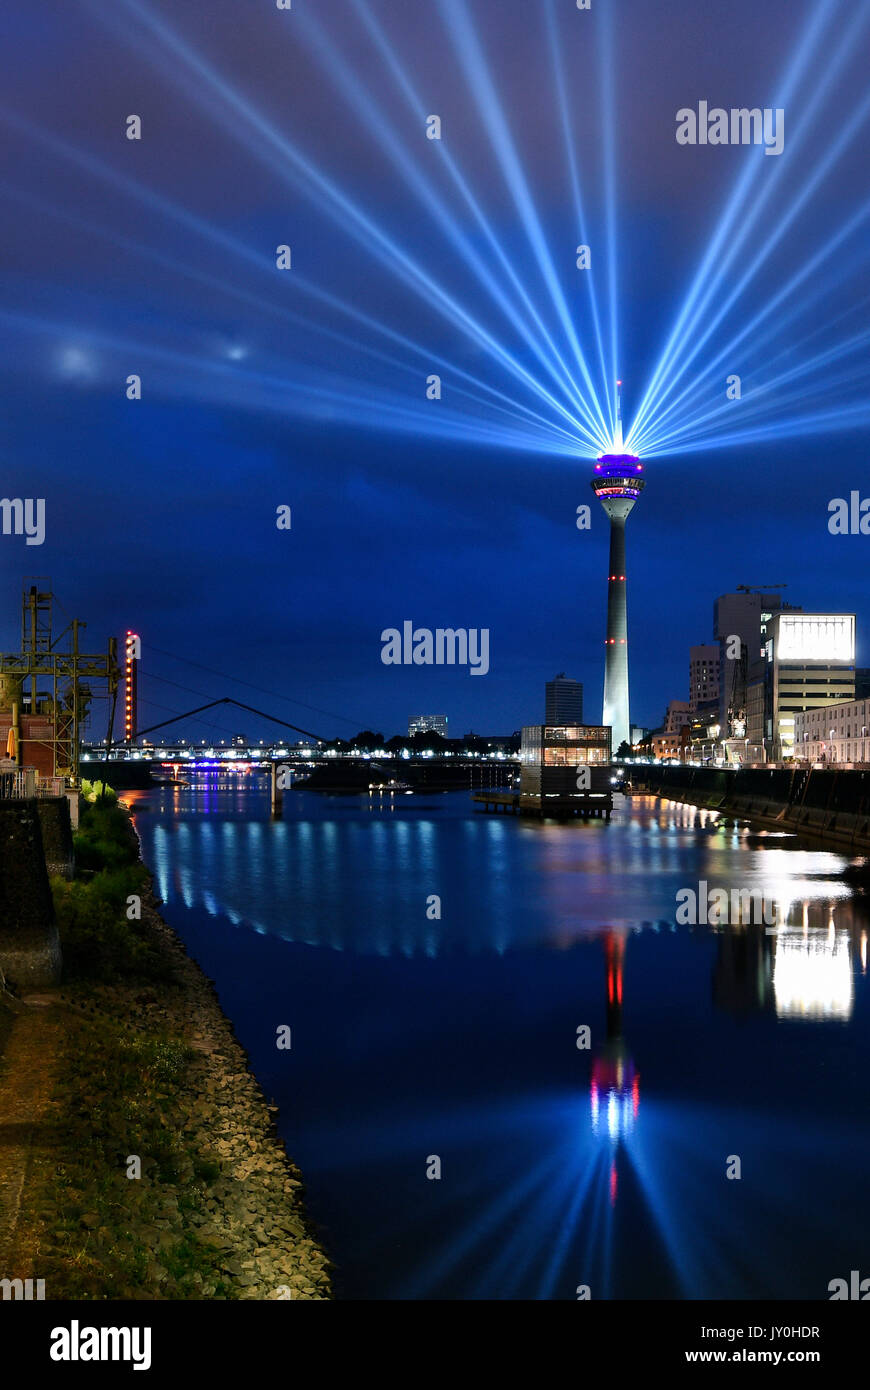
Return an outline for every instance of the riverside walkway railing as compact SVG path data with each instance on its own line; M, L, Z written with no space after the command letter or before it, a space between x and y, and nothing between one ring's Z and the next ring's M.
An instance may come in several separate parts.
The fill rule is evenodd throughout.
M20 800L38 798L55 798L65 796L65 779L59 776L41 777L36 769L25 768L9 772L0 771L0 800Z

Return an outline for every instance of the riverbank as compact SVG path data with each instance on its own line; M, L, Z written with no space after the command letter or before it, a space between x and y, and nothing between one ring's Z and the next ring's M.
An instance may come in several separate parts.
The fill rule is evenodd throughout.
M328 1299L331 1295L328 1261L309 1225L302 1202L302 1178L277 1136L273 1116L211 985L161 917L149 876L139 862L138 843L126 812L102 810L77 840L80 870L91 877L53 885L65 966L63 988L24 997L5 1014L6 1040L0 1063L0 1217L0 1277L44 1279L46 1299ZM37 1077L39 1095L21 1112L23 1077ZM128 922L125 909L131 895L139 899L141 916Z

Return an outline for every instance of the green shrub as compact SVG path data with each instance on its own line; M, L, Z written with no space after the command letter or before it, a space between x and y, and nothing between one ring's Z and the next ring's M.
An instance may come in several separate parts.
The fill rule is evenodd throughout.
M111 786L101 781L91 782L85 778L81 780L81 790L84 800L89 803L104 802L117 802L117 793Z
M153 980L170 978L171 968L163 953L157 950L143 922L127 918L128 898L143 895L148 876L138 857L138 849L125 812L113 798L101 798L84 805L79 828L74 838L76 867L79 876L70 883L62 879L52 880L53 893L66 977L111 980L115 978L135 976Z
M97 875L89 882L54 879L52 883L56 916L66 976L109 981L118 977L140 976L146 979L166 979L172 974L169 964L151 942L141 922L128 920L126 914L126 892L122 886L123 874L116 871ZM127 886L131 895L141 888L142 870L135 876L128 870Z
M76 864L78 869L90 871L115 868L138 863L138 848L125 813L116 801L97 801L83 806L79 828L74 837Z

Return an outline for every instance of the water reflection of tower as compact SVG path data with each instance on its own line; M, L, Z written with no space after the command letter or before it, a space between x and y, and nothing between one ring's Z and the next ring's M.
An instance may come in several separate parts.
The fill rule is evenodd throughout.
M637 1116L639 1104L639 1077L623 1035L623 991L626 932L609 929L605 935L605 954L607 995L606 1018L606 1040L594 1059L590 1084L590 1100L593 1131L607 1137L611 1143L610 1192L611 1202L615 1201L617 1190L617 1175L616 1160L619 1140L629 1133Z

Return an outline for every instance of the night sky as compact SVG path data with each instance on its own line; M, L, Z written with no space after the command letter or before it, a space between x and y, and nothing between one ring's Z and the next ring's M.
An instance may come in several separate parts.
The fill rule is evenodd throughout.
M2 272L0 283L0 452L3 496L46 499L47 537L42 548L0 535L0 649L17 649L19 591L24 575L48 575L68 614L85 618L90 649L131 627L143 636L141 725L229 693L330 738L366 727L393 734L416 712L447 713L451 732L504 732L543 718L543 682L561 670L585 682L588 719L601 718L608 524L589 487L592 449L559 430L562 420L418 288L427 275L522 369L544 376L495 296L518 294L444 162L451 159L554 344L566 351L552 294L542 278L480 104L490 100L456 27L469 13L560 288L601 394L584 281L573 260L578 242L591 244L597 301L609 323L608 247L617 252L619 348L626 422L631 420L737 181L752 163L762 206L713 303L719 303L766 254L695 366L701 368L870 202L866 118L842 138L865 98L870 13L850 2L594 0L589 13L564 0L552 4L587 222L579 230L554 89L544 0L295 0L289 13L267 0L7 0L0 13ZM745 391L821 352L857 341L785 389L773 387L763 417L731 415L721 431L746 429L743 443L662 453L648 461L646 491L627 526L633 722L657 725L670 698L687 698L689 645L711 639L713 598L740 585L786 584L785 598L808 609L858 612L859 663L870 666L867 537L828 534L828 499L870 489L866 466L868 249L866 219L807 275L799 291L708 380L698 380L686 409L722 404L728 371L742 373ZM679 147L674 116L682 106L775 106L778 87L811 22L821 25L804 78L786 105L784 155L767 158L759 147ZM490 672L382 665L380 632L408 618L418 626L490 628ZM265 736L271 725L225 712L182 726L192 737ZM794 427L796 414L843 411L844 426ZM390 68L362 20L365 8L380 26L396 65ZM420 112L441 114L443 141L426 141ZM443 400L425 400L426 375L442 375ZM594 505L591 532L575 528L579 504ZM124 398L128 374L141 374L143 400ZM291 245L293 270L276 270L276 246ZM128 114L142 116L142 140L124 137ZM279 505L292 506L292 530L275 528ZM607 221L607 176L613 177L615 221ZM601 54L614 96L609 117ZM508 398L501 414L485 386Z

